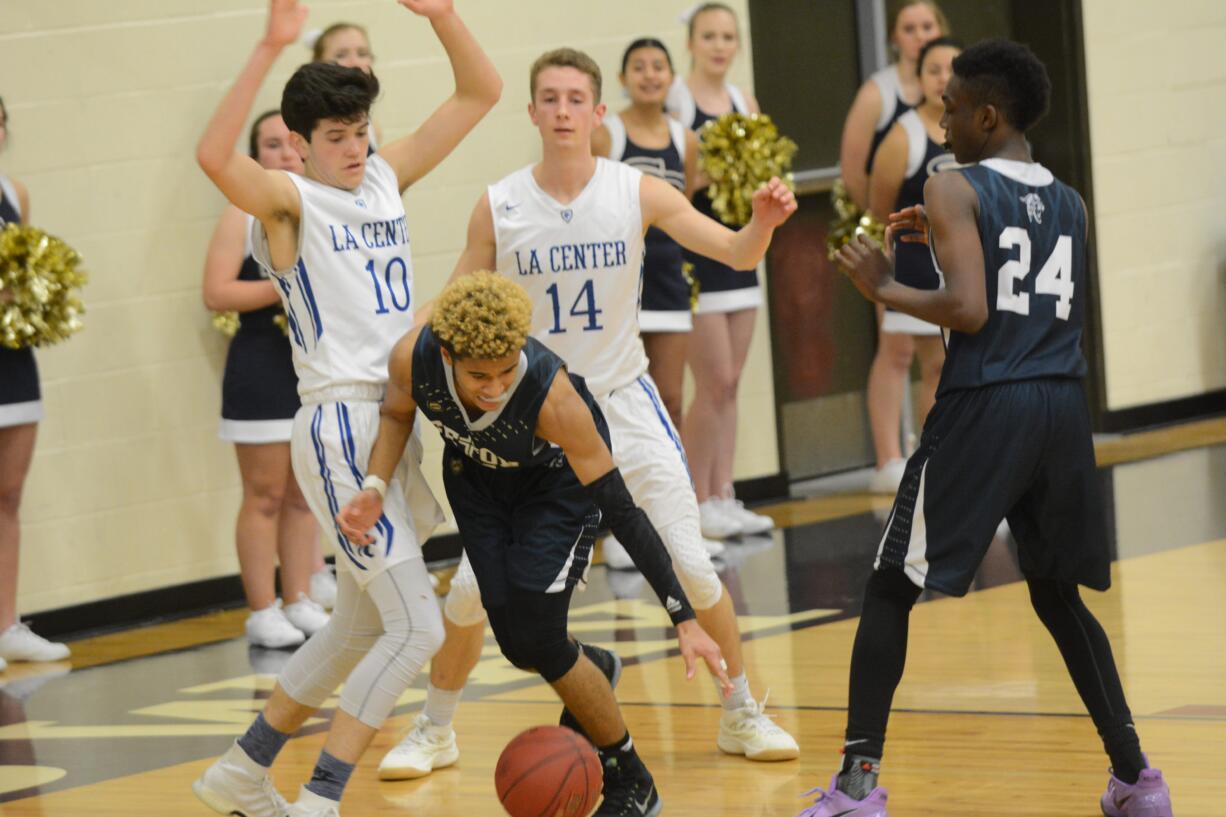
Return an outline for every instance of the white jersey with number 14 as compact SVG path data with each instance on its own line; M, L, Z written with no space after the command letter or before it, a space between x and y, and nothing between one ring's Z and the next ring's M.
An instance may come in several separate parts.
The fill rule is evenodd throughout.
M566 362L569 370L584 377L592 394L600 396L633 382L647 370L647 360L639 335L638 316L644 246L640 196L641 172L625 164L598 157L594 174L582 192L569 204L560 204L539 187L529 166L511 174L487 189L495 233L497 271L521 283L534 303L533 335Z

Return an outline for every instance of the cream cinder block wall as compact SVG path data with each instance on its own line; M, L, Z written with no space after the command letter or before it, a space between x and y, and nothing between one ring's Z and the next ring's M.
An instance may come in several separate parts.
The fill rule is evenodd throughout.
M224 202L194 162L194 145L208 117L263 31L265 4L256 0L113 0L108 3L7 0L0 22L0 90L9 108L11 137L0 167L31 188L33 223L65 238L84 255L90 274L85 332L65 344L38 352L46 409L24 500L19 606L28 613L237 572L232 536L240 485L232 448L215 438L225 341L211 328L198 291L206 244ZM666 41L684 66L684 29L677 17L690 0L632 0L578 5L567 0L459 0L460 11L497 63L507 85L502 102L451 158L406 195L419 302L436 295L462 246L467 217L485 185L538 157L538 138L526 115L528 66L540 52L563 44L588 50L608 73L606 98L615 109L622 103L615 76L623 47L633 38L650 33ZM384 93L374 112L388 139L410 131L452 90L449 67L427 24L389 0L313 1L308 28L345 18L369 27ZM778 471L769 339L763 316L742 387L739 478ZM305 48L285 52L260 95L256 110L275 106L285 79L309 55ZM734 69L733 81L751 88L748 47ZM427 472L437 478L440 444L430 432Z
M1220 50L1226 39L1226 3L1205 0L1165 3L1154 0L1084 0L1085 41L1095 197L1098 265L1102 313L1108 409L1114 410L1201 394L1226 387L1226 218L1226 163L1221 159L1226 143L1226 65Z

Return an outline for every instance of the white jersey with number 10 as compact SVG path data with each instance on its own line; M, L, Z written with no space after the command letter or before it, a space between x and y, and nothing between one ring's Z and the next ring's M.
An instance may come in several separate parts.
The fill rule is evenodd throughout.
M301 196L298 258L290 268L273 269L263 226L257 220L253 226L253 255L274 277L287 314L300 396L341 384L386 384L388 356L394 343L413 326L413 277L406 217L394 170L378 155L369 156L363 181L356 190L339 189L289 173Z
M647 360L639 335L638 316L644 246L640 196L641 172L623 163L598 158L594 175L577 198L564 206L545 193L534 180L531 166L521 169L488 188L496 241L496 270L525 287L534 304L533 335L566 361L569 370L584 377L592 394L600 396L631 383L647 370Z

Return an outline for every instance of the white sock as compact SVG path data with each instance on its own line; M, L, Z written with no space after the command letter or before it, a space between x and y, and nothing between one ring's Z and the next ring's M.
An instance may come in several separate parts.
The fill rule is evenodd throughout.
M740 675L730 678L733 688L732 694L727 698L722 700L723 709L730 711L742 708L753 701L748 682L746 673L742 672ZM718 691L719 687L719 681L713 677Z
M452 723L463 689L453 691L438 688L428 682L427 691L427 697L423 711L433 725L441 727L448 727Z

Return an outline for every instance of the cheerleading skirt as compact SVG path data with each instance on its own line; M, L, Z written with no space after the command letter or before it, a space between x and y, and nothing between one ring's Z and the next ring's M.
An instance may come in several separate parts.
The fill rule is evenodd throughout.
M643 270L643 283L639 316L640 333L663 332L689 332L692 328L691 295L689 283L683 272L683 260L680 246L659 229L651 227L646 234Z
M300 405L290 343L280 328L270 321L255 319L249 314L242 316L242 322L229 347L222 384L222 416L219 437L229 442L249 444L290 442L293 419Z
M35 423L43 418L43 410L37 366L32 347L15 350L0 346L0 428Z
M697 313L724 313L756 308L764 302L756 270L737 271L715 260L685 250L684 259L693 265L693 274L699 289ZM713 219L719 221L713 210L710 198L705 189L696 193L693 199L695 209Z

